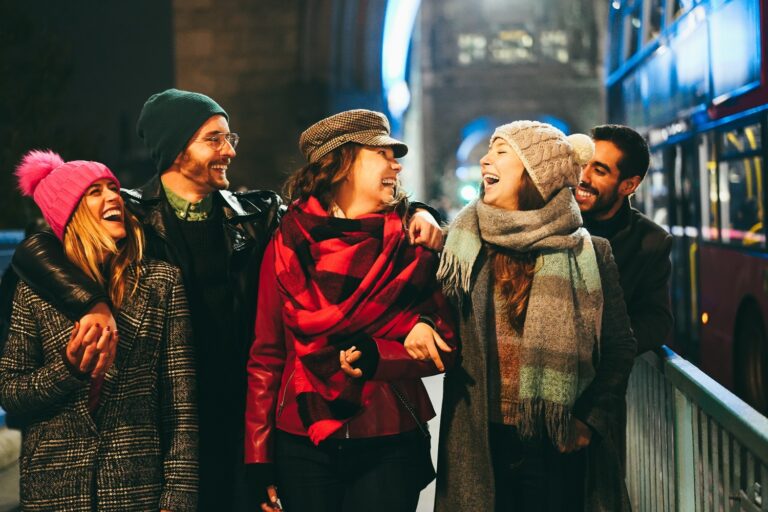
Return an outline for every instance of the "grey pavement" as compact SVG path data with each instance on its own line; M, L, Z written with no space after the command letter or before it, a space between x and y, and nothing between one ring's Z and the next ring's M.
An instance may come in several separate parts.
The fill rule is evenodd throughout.
M437 449L439 433L439 427L443 390L443 384L444 374L438 375L423 379L425 385L429 394L437 414L435 418L429 422L429 428L432 438L432 456L433 462L436 467L437 455ZM434 507L435 487L434 480L429 486L422 491L418 507L416 512L432 512Z

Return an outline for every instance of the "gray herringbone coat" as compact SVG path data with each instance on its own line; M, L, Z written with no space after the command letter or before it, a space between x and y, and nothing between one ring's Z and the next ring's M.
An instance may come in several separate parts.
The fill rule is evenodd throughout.
M194 361L191 346L189 314L179 272L175 267L155 260L141 263L141 278L136 294L127 299L117 318L119 341L115 363L106 376L100 393L100 405L93 416L88 410L89 380L76 377L65 364L62 352L69 339L72 323L22 282L17 286L9 337L0 361L0 405L23 423L23 442L20 463L22 509L32 511L157 511L165 508L175 512L196 510L197 496L197 428Z

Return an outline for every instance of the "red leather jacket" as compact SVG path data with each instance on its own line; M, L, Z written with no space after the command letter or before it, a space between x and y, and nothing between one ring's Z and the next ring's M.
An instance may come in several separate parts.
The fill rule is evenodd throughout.
M275 249L273 240L267 247L261 268L255 335L248 363L248 381L245 434L245 463L273 463L272 436L275 428L292 434L308 436L306 430L299 416L292 381L294 366L294 338L283 322L283 301L278 290L274 263ZM374 339L380 354L377 369L371 380L378 388L373 395L369 404L332 437L362 438L396 434L418 428L415 420L391 389L390 383L394 383L409 403L422 423L434 417L435 413L421 378L439 373L432 362L414 360L407 354L401 340ZM449 345L456 346L454 330L448 320L451 314L447 311L440 311L431 316L439 333ZM450 367L457 355L456 350L440 355L446 367Z

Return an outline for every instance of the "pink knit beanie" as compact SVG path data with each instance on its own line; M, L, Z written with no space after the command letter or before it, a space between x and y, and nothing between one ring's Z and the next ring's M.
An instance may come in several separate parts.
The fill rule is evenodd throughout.
M51 151L32 150L25 155L15 172L22 195L33 197L44 217L58 238L63 240L64 232L67 224L85 192L93 183L101 179L109 179L119 186L119 182L112 172L102 163L91 161L71 161L65 163L59 155Z

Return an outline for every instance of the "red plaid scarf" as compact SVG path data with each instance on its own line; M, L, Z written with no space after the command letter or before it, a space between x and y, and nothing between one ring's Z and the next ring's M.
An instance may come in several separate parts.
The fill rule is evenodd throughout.
M408 244L401 219L397 213L370 214L353 220L330 217L316 198L311 197L307 202L293 204L282 220L276 236L276 271L278 284L285 303L283 315L287 326L296 338L294 384L301 418L313 442L317 444L337 430L366 406L376 386L364 377L355 379L347 376L340 368L339 351L354 345L359 348L378 338L402 341L418 320L419 315L433 313L444 300L434 279L439 258L429 250Z

